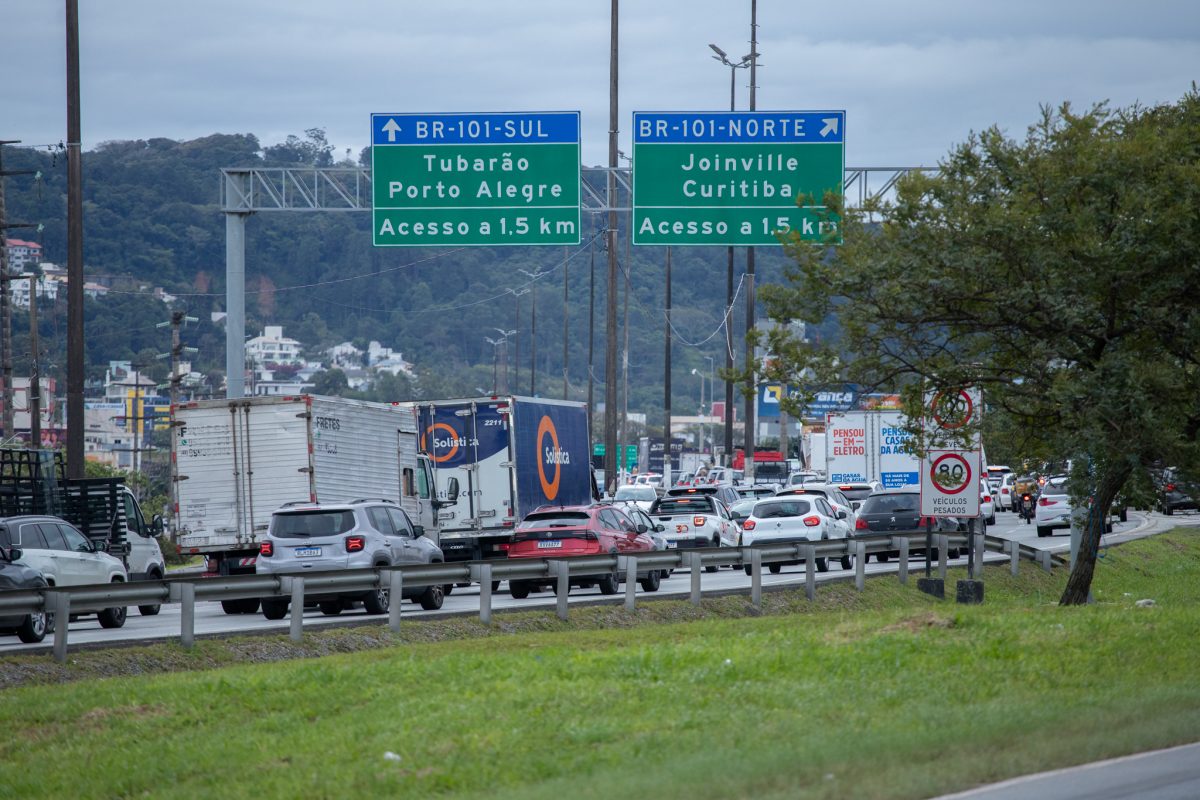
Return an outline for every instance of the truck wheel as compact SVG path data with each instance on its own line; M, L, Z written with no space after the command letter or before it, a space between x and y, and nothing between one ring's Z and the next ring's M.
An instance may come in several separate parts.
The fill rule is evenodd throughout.
M105 609L98 614L98 620L101 626L106 629L123 627L125 623L127 615L127 611L126 607L113 607Z
M647 592L657 592L660 587L660 576L658 570L652 570L647 576L639 581L641 588Z
M524 582L518 581L510 581L509 588L510 594L513 598L518 600L525 599L530 595L530 586Z
M783 565L779 563L770 563L769 566L769 570L771 574L780 574L782 570Z
M455 584L450 583L443 585L443 593L446 597L452 594Z
M154 616L160 614L161 604L153 604L151 605L139 605L138 610L141 616ZM149 573L147 580L154 581L161 581L164 577L156 571Z
M23 643L38 643L43 641L48 632L47 615L43 612L28 614L16 631L19 638Z
M339 615L342 611L343 607L340 601L324 601L319 604L319 608L324 615L331 616Z
M438 610L443 606L444 596L441 585L430 585L418 599L418 601L424 610Z
M288 600L284 599L268 599L264 598L261 602L262 613L267 620L278 620L282 619L286 616L288 609Z

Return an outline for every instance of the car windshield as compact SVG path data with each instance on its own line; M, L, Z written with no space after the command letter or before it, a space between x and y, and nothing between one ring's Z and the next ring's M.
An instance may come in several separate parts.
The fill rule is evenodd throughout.
M529 514L518 526L518 530L523 530L535 528L552 528L577 527L586 526L590 516L585 512L543 512Z
M659 501L658 506L655 513L669 514L676 513L710 513L711 505L707 495L690 496L665 498Z
M774 500L761 502L756 505L753 512L753 516L759 519L798 517L811 512L811 503L806 500L798 499L796 500Z
M873 490L870 486L862 487L841 486L840 488L847 499L854 501L862 500L871 494Z
M624 486L617 489L614 499L617 501L652 501L658 497L654 487L648 486Z
M1065 495L1069 494L1068 482L1068 478L1064 477L1050 477L1047 481L1042 490L1042 494Z
M287 538L321 537L341 534L354 529L355 523L353 511L347 510L334 511L330 510L313 510L277 513L273 517L270 531L273 536Z
M876 513L916 513L920 500L919 494L913 493L885 495L875 495L869 496L864 500L859 512L865 514Z

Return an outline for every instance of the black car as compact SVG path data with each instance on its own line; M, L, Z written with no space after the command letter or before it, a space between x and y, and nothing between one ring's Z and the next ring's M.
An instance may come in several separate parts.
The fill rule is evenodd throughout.
M1163 471L1160 486L1159 507L1163 514L1171 515L1178 511L1189 510L1200 510L1200 484L1179 474L1177 470L1171 468Z
M41 573L23 564L17 563L23 555L21 548L0 546L0 591L15 590L42 589L47 588L47 583ZM24 615L10 616L0 616L0 633L15 633L24 643L37 643L42 641L53 628L53 616L44 612L38 612Z
M925 534L926 530L926 518L920 514L920 492L911 490L889 490L870 494L863 500L858 512L855 534L856 538L863 539L873 534L888 535ZM931 531L935 534L952 534L961 532L958 519L946 517L933 517ZM898 557L898 551L894 550L875 554L878 562L886 562L892 557ZM910 548L910 554L924 553L925 547ZM955 559L958 555L957 549L950 549L947 556Z

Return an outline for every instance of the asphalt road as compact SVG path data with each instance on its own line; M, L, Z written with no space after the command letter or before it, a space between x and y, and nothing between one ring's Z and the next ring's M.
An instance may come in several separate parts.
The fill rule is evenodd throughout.
M180 633L180 605L164 604L159 615L147 618L131 608L126 625L122 629L103 630L93 616L71 622L68 639L70 647L111 643L177 639ZM231 616L224 613L218 602L199 602L196 607L195 630L197 637L261 631L288 631L289 620L269 621L260 614ZM1039 539L1034 526L1024 524L1014 513L997 513L997 524L988 528L989 534L1018 540L1038 548L1061 552L1069 551L1069 537L1064 531L1055 536ZM1200 525L1200 515L1164 517L1157 514L1130 513L1129 522L1120 525L1104 541L1109 544L1155 533L1179 525ZM403 610L405 619L457 614L477 614L479 606L478 586L456 588L438 612L426 612L413 602L406 602ZM704 573L702 583L704 592L749 592L750 578L740 570L721 569L718 573ZM360 608L335 616L326 616L314 608L304 612L304 626L365 623L384 624L386 618L368 615ZM556 597L550 592L537 593L524 600L514 600L503 585L493 596L493 610L543 608L553 608ZM687 597L690 592L690 574L678 572L664 581L659 592L652 595L638 589L638 598ZM763 572L763 588L803 585L804 567L790 566L777 575ZM50 651L50 638L38 645L25 645L13 635L0 637L0 652ZM623 602L623 593L613 597L602 598L597 589L572 589L570 602ZM880 565L872 561L865 567L868 575L897 572L895 561ZM817 575L819 583L853 576L831 564L830 572ZM910 562L910 570L917 571L920 560ZM1007 556L989 554L991 559L1002 560ZM950 563L964 565L965 558Z
M935 800L1066 800L1193 800L1200 797L1200 743L1165 749L1048 772L1025 776L1000 783L941 797Z

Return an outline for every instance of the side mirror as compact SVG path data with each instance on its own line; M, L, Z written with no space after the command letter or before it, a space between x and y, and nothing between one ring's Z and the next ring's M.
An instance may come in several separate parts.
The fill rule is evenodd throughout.
M23 550L19 547L14 546L8 549L6 554L9 561L14 562L20 560L23 556Z
M419 538L425 535L425 530L424 526L420 525L413 525L413 532L415 538Z
M642 534L640 533L645 533L649 530L645 524L639 523L636 527L637 533Z
M665 530L665 525L661 524L657 524L654 528L655 532L664 532Z
M439 508L443 507L456 505L458 501L460 489L457 477L451 477L448 482L447 489L447 496L445 500L439 499L435 501L435 507Z
M849 518L849 513L843 510L837 511L837 518L841 520L845 520Z
M157 537L163 535L165 528L164 520L161 514L156 514L152 517L150 529L152 535Z

